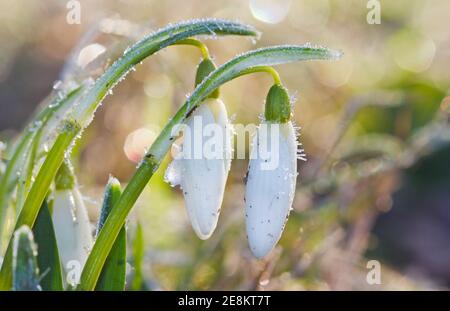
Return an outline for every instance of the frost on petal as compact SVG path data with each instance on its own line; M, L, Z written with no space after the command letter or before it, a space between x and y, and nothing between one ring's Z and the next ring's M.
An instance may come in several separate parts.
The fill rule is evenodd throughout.
M281 124L274 124L264 123L268 131L263 131L261 126L253 140L251 155L247 180L245 197L246 229L251 250L256 257L261 258L268 254L276 244L280 238L290 211L294 197L297 174L297 146L295 132L291 122ZM262 169L268 160L259 154L260 146L266 143L271 157L278 156L277 165L268 169ZM274 139L273 133L277 134ZM279 126L278 130L275 126Z
M62 266L65 272L68 273L67 269L74 260L82 269L86 261L93 244L92 233L87 211L79 191L75 188L55 192L53 211L52 216L58 248L60 254Z
M169 165L165 173L164 178L165 182L169 183L172 187L174 187L181 184L182 176L182 166L180 162L180 160L173 160Z
M186 122L190 135L184 134L181 148L183 155L172 162L165 173L165 180L173 186L179 185L182 190L188 215L194 230L199 238L206 239L210 237L215 229L218 221L231 159L231 135L224 135L230 128L226 110L223 102L217 99L208 99L198 108L194 112ZM212 149L215 153L208 154L207 149L208 143L209 135L205 134L212 126L215 130L211 134L219 132L222 136L217 140L213 140L214 144Z

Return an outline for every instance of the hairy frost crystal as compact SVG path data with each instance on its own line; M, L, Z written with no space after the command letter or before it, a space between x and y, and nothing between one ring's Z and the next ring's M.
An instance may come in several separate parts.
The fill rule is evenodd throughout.
M86 208L81 195L76 184L75 179L67 165L63 164L55 180L56 185L54 195L54 200L52 216L55 232L57 244L60 254L62 266L66 274L73 272L75 276L75 279L79 278L78 272L80 273L86 261L93 244L93 240L91 230L91 226ZM69 283L77 283L77 280L73 280ZM79 270L80 271L72 271L71 269Z
M280 238L291 209L295 192L297 175L297 146L296 133L291 121L288 121L290 117L290 107L289 98L286 91L280 86L275 85L267 95L265 120L259 127L253 141L247 178L245 198L246 228L251 251L257 258L261 258L268 254L276 244ZM267 160L259 151L262 144L267 145L267 152L278 159L278 166L268 168L265 164ZM278 106L275 110L274 105Z
M183 192L188 215L194 230L200 239L206 239L210 237L216 227L223 198L225 186L230 166L232 149L230 132L231 128L224 103L220 99L209 98L193 112L186 122L182 146L182 154L173 161L168 168L165 175L165 180L173 186L179 185ZM214 139L214 148L217 152L209 154L206 150L198 154L198 148L206 147L207 143L203 134L208 133L208 129L216 128L215 133L222 133Z

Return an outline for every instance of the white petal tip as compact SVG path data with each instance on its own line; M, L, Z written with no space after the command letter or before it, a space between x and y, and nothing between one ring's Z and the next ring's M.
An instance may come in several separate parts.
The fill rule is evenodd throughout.
M218 214L214 214L216 215L210 217L207 219L201 219L201 217L199 217L192 221L192 226L196 234L201 240L205 240L210 238L214 232L216 228L218 220Z
M202 240L206 240L210 238L212 234L212 233L205 235L198 232L196 232L197 237Z
M208 230L201 230L197 228L194 228L194 230L199 239L204 240L205 240L209 239L212 235L215 229L215 228Z
M276 244L277 241L271 240L272 239L267 239L267 241L261 241L260 239L257 241L253 241L253 239L249 238L249 243L250 249L253 254L257 259L261 259L267 256L272 250Z

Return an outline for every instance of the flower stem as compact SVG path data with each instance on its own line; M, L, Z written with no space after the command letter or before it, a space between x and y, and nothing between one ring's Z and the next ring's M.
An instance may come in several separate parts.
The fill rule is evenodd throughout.
M182 40L181 40L177 42L174 44L172 45L188 45L198 47L200 50L203 58L206 59L210 59L210 56L209 51L206 45L200 41L196 39L190 38Z
M274 84L279 85L281 85L281 81L280 77L278 73L273 67L267 66L254 66L256 67L249 68L241 73L241 75L244 75L252 73L263 72L269 73L272 77L274 81Z

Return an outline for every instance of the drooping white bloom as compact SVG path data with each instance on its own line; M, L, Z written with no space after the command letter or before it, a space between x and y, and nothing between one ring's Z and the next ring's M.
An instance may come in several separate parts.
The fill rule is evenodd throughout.
M54 196L54 202L52 216L58 248L63 269L65 273L74 272L75 280L68 283L76 283L80 273L86 261L93 244L93 240L91 226L86 208L80 193L77 187L70 189L64 189L56 190ZM70 271L74 269L77 271Z
M232 143L231 128L224 103L220 99L209 98L193 112L186 122L181 149L181 154L169 166L165 175L165 180L173 186L179 185L183 192L188 215L194 230L200 239L206 239L210 237L216 227L223 198L225 186L230 166L232 149Z
M246 187L245 199L246 229L251 251L257 258L261 258L268 254L276 244L280 238L292 206L296 186L297 172L297 143L295 130L291 122L282 123L262 122L253 140Z

